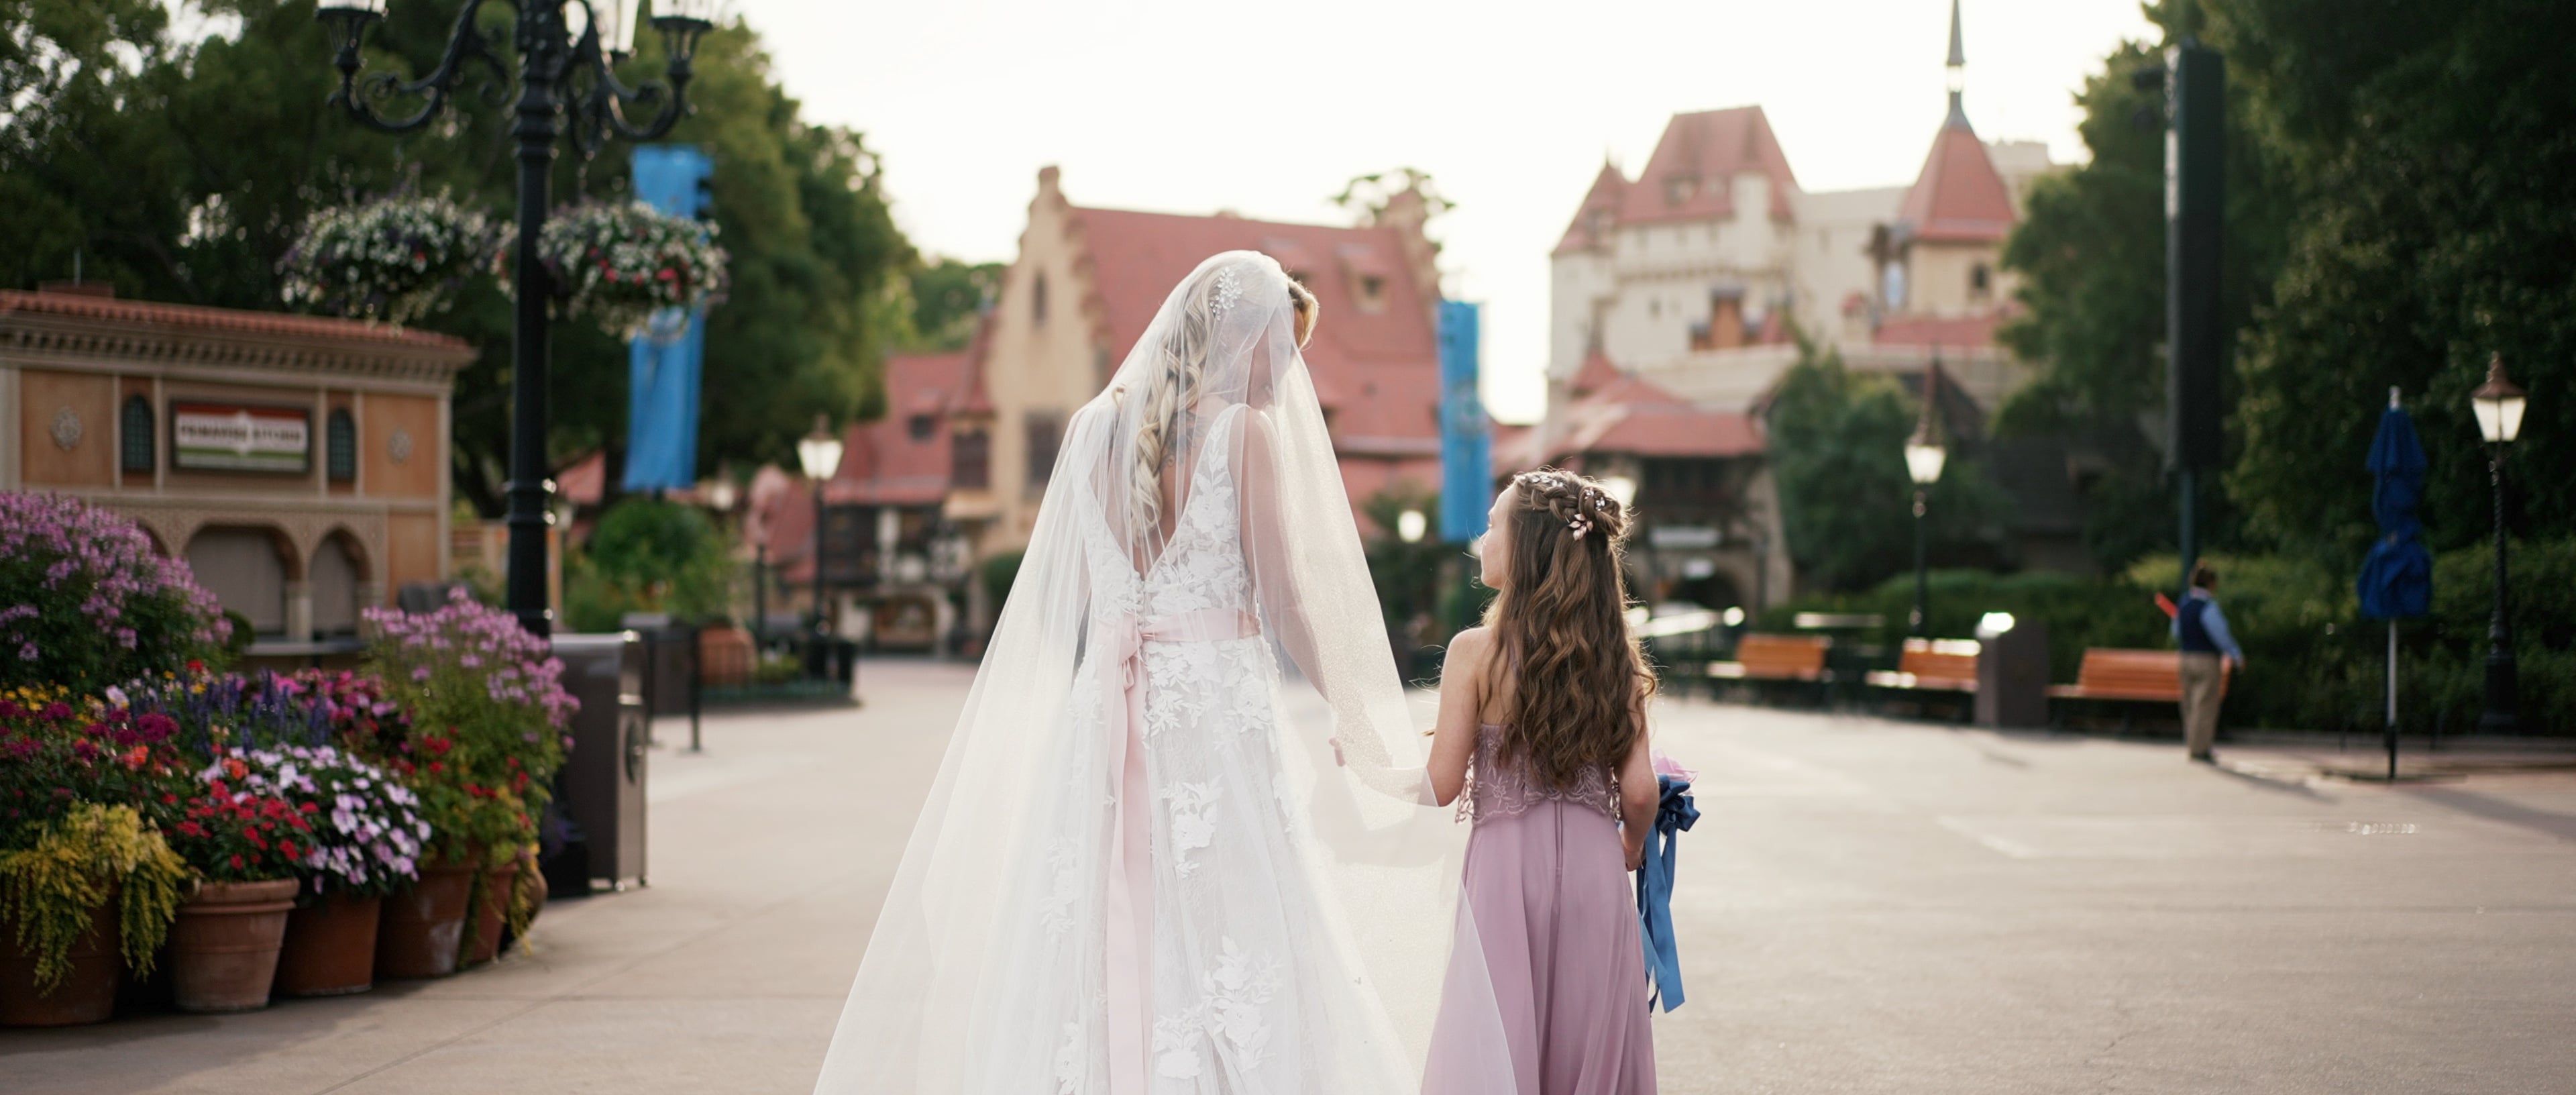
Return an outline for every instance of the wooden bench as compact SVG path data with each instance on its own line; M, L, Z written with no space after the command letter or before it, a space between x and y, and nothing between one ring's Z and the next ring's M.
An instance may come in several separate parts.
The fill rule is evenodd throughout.
M2133 726L2135 703L2180 704L2181 692L2179 651L2088 647L2083 656L2075 684L2050 686L2046 692L2051 699L2122 702L2133 706L2123 711L2123 731ZM2223 699L2232 673L2232 663L2221 660L2220 694Z
M1906 691L1975 693L1977 686L1977 666L1982 647L1977 640L1910 638L1904 641L1897 670L1889 671L1872 671L1865 676L1866 683L1874 687Z
M1832 675L1824 663L1833 640L1829 637L1764 634L1744 635L1737 644L1736 660L1711 662L1705 670L1712 683L1733 680L1751 683L1778 682L1822 685L1831 681Z

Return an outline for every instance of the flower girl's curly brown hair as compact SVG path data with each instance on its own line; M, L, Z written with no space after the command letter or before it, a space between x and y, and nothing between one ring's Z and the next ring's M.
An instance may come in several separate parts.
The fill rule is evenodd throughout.
M1499 655L1489 662L1489 672L1512 674L1512 698L1505 722L1504 754L1524 759L1540 778L1552 786L1572 786L1587 768L1618 770L1644 728L1637 714L1656 680L1624 618L1627 602L1622 564L1630 514L1597 480L1552 468L1516 475L1511 488L1516 502L1508 508L1508 579L1483 619L1500 641Z

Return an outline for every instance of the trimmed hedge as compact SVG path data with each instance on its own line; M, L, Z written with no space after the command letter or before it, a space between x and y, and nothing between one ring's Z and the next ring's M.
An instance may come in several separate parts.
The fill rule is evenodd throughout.
M2362 618L2352 584L2356 568L2277 556L2208 556L2221 575L2218 598L2249 662L2230 690L2227 718L2235 726L2377 729L2385 702L2386 624ZM2094 580L2054 574L1997 575L1967 571L1935 571L1930 577L1929 630L1934 636L1968 637L1983 613L1998 610L2049 624L2052 680L2072 681L2086 647L2171 648L2167 617L2152 604L2155 590L2176 585L2177 560L2171 555L2143 560L2121 576ZM2486 647L2492 592L2492 547L2480 546L2437 555L2433 613L2400 625L2400 720L2409 733L2438 721L2445 733L2471 732L2483 707ZM2523 734L2576 735L2576 538L2517 542L2510 548L2510 583ZM1914 596L1910 574L1864 593L1801 599L1763 612L1756 629L1786 633L1801 611L1879 612L1886 622L1870 639L1896 649Z

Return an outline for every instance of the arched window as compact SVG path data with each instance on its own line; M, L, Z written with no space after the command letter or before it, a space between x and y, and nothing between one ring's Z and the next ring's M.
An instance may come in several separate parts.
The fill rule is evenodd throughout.
M1986 264L1978 263L1973 266L1970 275L1970 287L1972 295L1982 298L1990 291L1991 272Z
M130 473L151 474L155 469L156 447L155 416L149 399L139 394L130 397L123 405L120 424L121 469Z
M1033 277L1031 312L1033 321L1041 324L1046 321L1048 309L1048 287L1044 273L1039 273Z
M333 409L328 416L326 428L326 466L328 478L333 481L348 482L356 478L357 444L354 420L347 408Z

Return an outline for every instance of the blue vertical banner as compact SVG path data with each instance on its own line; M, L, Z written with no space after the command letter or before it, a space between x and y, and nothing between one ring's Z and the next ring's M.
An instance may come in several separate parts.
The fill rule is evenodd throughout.
M1474 540L1483 534L1492 493L1489 419L1479 395L1480 306L1471 302L1440 301L1438 339L1442 385L1440 412L1442 468L1439 535L1443 542L1458 543Z
M654 315L645 335L630 341L630 407L628 443L622 486L628 492L686 488L694 484L704 346L704 316L672 308ZM706 213L712 162L702 150L692 145L640 145L633 150L633 185L636 198L667 214L698 218Z

